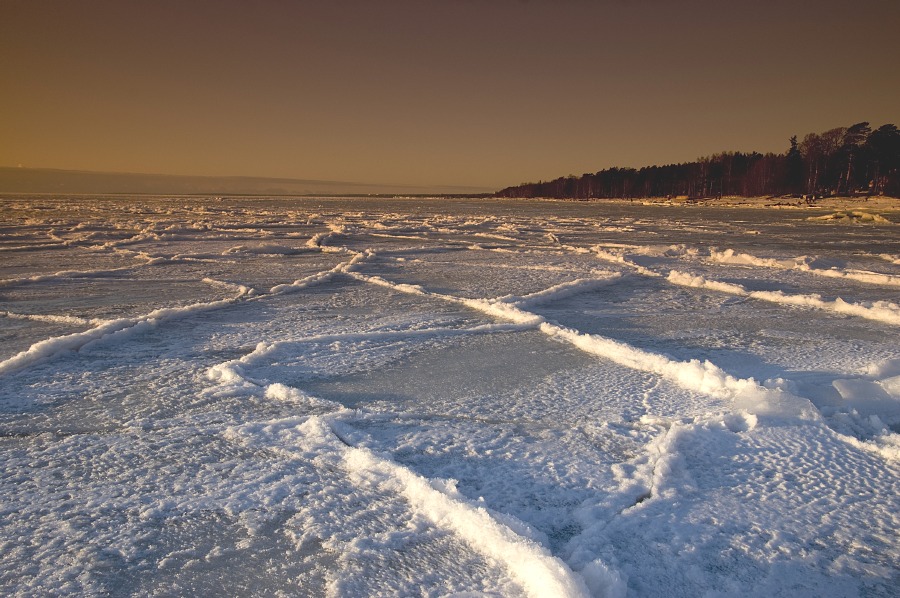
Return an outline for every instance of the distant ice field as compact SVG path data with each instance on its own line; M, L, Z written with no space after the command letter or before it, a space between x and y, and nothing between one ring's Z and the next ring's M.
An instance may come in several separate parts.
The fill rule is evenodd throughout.
M717 209L613 203L452 199L0 196L0 594L20 596L72 595L473 596L899 596L900 573L900 210L883 215L895 224L810 220L822 210Z

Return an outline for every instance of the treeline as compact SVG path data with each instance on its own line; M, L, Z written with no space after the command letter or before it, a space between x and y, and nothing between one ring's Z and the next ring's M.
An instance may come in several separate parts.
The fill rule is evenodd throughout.
M577 177L572 175L546 182L528 183L504 189L494 194L499 197L543 197L572 199L667 197L711 198L725 196L774 196L791 195L813 197L841 195L887 195L900 198L900 132L894 124L886 124L873 131L866 121L847 127L835 128L820 134L809 133L799 143L796 136L790 138L790 146L783 154L726 152L699 159L693 162L640 168L611 168Z

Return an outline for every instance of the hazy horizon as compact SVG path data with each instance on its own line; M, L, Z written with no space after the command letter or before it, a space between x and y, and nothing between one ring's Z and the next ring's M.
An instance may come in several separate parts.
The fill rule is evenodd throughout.
M285 195L396 195L400 194L423 195L466 195L492 193L497 189L459 185L428 185L382 184L354 181L335 181L281 177L261 177L236 174L223 176L193 175L175 175L160 173L114 172L44 168L13 167L0 165L0 193L76 193L97 193L186 194Z

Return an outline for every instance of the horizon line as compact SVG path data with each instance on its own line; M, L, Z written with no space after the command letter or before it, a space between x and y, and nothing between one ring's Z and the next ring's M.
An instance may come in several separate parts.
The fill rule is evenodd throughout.
M287 183L311 184L331 186L366 187L377 187L407 189L411 190L428 188L469 190L481 192L494 191L498 188L480 185L445 184L384 183L319 179L311 179L281 176L244 175L176 174L153 172L115 171L49 167L42 166L8 165L0 165L0 170L15 171L38 171L58 173L146 177L164 177L186 179L197 179Z

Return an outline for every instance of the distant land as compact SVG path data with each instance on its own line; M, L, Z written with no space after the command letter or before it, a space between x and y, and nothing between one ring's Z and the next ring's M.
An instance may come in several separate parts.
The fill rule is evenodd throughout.
M845 127L838 127L819 134L809 133L799 142L796 135L789 138L789 148L784 153L726 152L700 158L693 162L636 168L610 168L578 177L571 175L548 181L525 183L500 190L494 196L523 198L622 199L662 197L690 199L733 197L792 196L814 199L827 197L880 196L900 197L900 131L894 124L885 124L873 130L867 121Z
M224 177L102 172L38 168L0 167L0 193L60 193L83 194L222 195L404 195L459 195L488 194L495 189L465 186L427 186L393 185L300 179L235 176Z

